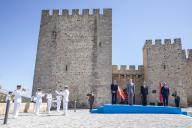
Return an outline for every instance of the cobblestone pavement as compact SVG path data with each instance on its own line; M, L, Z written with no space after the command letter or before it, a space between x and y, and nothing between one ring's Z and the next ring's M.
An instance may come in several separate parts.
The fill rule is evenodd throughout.
M177 115L155 114L91 114L86 110L77 110L77 112L70 110L67 116L62 115L62 112L60 113L53 111L49 114L43 113L38 116L35 115L31 113L21 113L20 115L17 119L13 119L12 115L9 115L8 124L6 125L2 125L3 123L3 118L4 118L1 114L0 119L0 128L192 128L192 117L189 117L181 115Z

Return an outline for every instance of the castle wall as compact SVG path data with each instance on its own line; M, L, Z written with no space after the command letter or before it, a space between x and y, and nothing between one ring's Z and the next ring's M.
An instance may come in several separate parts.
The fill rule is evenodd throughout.
M187 84L186 77L186 72L185 67L187 66L186 63L186 57L185 52L182 48L181 43L181 39L174 39L174 40L173 44L170 39L166 39L164 40L164 44L162 44L160 39L156 40L155 39L155 44L152 43L152 40L147 40L145 43L143 50L144 59L143 61L144 65L144 69L145 81L148 83L149 87L149 101L152 103L156 103L156 105L159 101L159 89L160 91L159 84L161 82L167 82L168 84L171 88L171 94L176 89L181 98L181 105L183 106L187 106L187 93L186 89L188 82ZM174 101L172 96L170 96L170 105L174 105Z
M35 94L35 90L40 87L46 92L50 88L54 90L57 89L63 89L65 85L69 85L70 95L70 102L78 99L78 107L87 107L87 99L86 94L91 91L95 92L95 100L96 105L110 102L110 87L112 76L111 66L112 64L112 9L104 9L101 15L99 9L94 9L92 14L90 14L88 9L83 9L81 15L78 9L73 9L70 15L68 10L63 10L61 15L59 14L59 10L53 10L53 14L50 14L49 10L42 10L42 16L39 37L37 53L35 70L33 86L33 95Z
M39 36L37 52L33 86L33 96L38 87L42 88L45 93L49 88L53 89L53 94L55 89L63 89L65 85L69 85L70 95L70 107L76 99L78 102L78 107L87 107L87 99L86 94L91 91L95 91L95 100L96 106L102 104L111 102L110 85L113 79L117 80L121 88L126 88L127 81L131 78L136 86L136 93L135 98L136 104L141 104L140 91L140 87L145 80L149 87L149 91L148 102L157 104L159 101L159 83L164 81L168 83L171 88L171 93L176 89L181 98L181 105L183 106L192 105L192 93L191 95L192 87L192 50L189 49L187 54L188 58L186 58L186 54L181 45L181 39L177 38L172 43L171 39L165 39L163 44L160 39L155 40L154 44L152 40L146 40L143 50L143 66L139 66L136 70L135 66L131 65L127 69L127 65L122 65L119 70L117 65L113 65L111 71L112 59L112 9L104 9L102 15L98 9L94 9L91 15L88 9L83 9L81 15L78 9L73 9L70 15L68 10L63 10L60 15L59 10L53 10L51 15L49 10L43 10L42 13ZM173 99L170 95L170 105L174 105Z
M137 70L134 65L130 65L128 69L126 65L121 65L120 68L120 70L117 65L113 65L112 68L112 78L113 80L117 80L119 87L121 87L123 89L127 88L127 81L128 83L129 79L132 79L135 84L135 103L137 104L141 104L141 99L140 88L144 81L144 69L142 65L138 66Z
M187 100L189 106L191 106L192 104L192 49L188 49L187 51L187 55L188 57L186 61L186 68L185 66L186 76L185 74L186 78L186 84L187 82L186 86Z

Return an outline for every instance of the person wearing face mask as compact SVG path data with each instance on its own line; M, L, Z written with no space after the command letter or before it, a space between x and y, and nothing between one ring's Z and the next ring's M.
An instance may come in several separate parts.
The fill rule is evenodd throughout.
M64 89L65 90L59 93L60 92L56 92L57 94L63 96L63 105L64 115L67 115L68 109L69 95L69 91L68 86L65 86Z
M49 89L49 91L46 95L47 102L47 106L48 114L50 114L50 111L52 103L52 98L51 89Z
M94 99L94 92L93 91L87 94L88 98L89 106L90 106L89 110L91 113L92 107L93 109Z
M62 91L61 88L59 92L57 91L55 91L57 95L56 94L57 104L57 112L60 112L61 103L62 99Z
M147 87L146 83L145 81L141 87L141 95L142 105L146 106L147 105L147 101L148 89L148 85Z
M112 104L116 104L117 100L117 97L118 85L116 80L115 79L111 85L111 89L112 99Z
M46 96L45 95L44 92L43 94L41 90L43 89L39 88L38 87L36 94L36 102L34 108L34 113L37 115L39 115L39 112L42 101L42 97Z
M131 105L133 104L135 92L135 85L132 81L132 80L131 78L127 84L127 88L128 100L128 104Z
M168 85L165 81L164 83L161 91L163 98L163 102L164 106L168 106L169 96L170 90Z
M19 113L20 107L21 105L23 92L27 90L23 88L22 90L21 85L17 85L17 87L15 91L13 92L14 100L14 110L13 114L14 118L17 118Z

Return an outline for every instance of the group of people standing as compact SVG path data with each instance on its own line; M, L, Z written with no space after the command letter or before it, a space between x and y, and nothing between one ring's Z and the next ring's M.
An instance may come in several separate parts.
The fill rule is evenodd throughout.
M112 103L112 104L116 104L117 102L117 95L119 91L119 95L126 99L129 105L133 105L134 103L135 89L135 85L132 80L131 78L127 83L126 86L126 93L125 93L120 89L116 80L115 79L111 85ZM43 97L46 97L47 103L47 112L50 113L51 108L52 104L52 100L53 98L51 89L49 89L48 93L43 93L41 88L38 88L36 94L35 92L35 96L32 97L32 101L35 103L34 108L34 113L39 116L39 112ZM17 85L16 90L13 92L9 92L6 98L6 100L12 101L11 100L12 95L14 98L14 113L13 111L14 118L17 118L19 113L20 107L22 100L22 96L26 89L22 88L21 89L21 85ZM69 98L69 93L68 86L66 86L65 85L64 90L55 91L56 95L57 107L57 112L60 112L61 102L63 99L63 105L64 115L66 115L67 114ZM164 106L168 106L169 97L170 93L170 89L167 83L163 82L161 85L160 92L160 101L162 100ZM148 86L147 86L146 82L144 82L140 89L142 105L147 105ZM94 101L94 92L92 92L87 94L90 107L90 111L91 111ZM176 91L171 95L175 98L175 103L176 107L179 107L180 99ZM126 96L127 98L127 99L125 98Z
M135 85L132 80L131 78L127 83L126 86L126 93L122 92L124 91L120 92L120 91L121 91L118 85L116 80L115 79L111 85L112 102L112 104L116 104L117 102L117 95L119 91L120 93L120 97L121 96L124 98L122 99L126 99L125 97L127 97L127 99L129 101L127 101L129 105L132 105L134 103L135 89ZM147 99L148 91L148 87L145 82L144 83L141 87L141 93L142 103L143 105L147 105Z
M112 102L112 104L116 104L117 103L117 99L118 93L123 100L127 100L126 103L129 103L127 104L132 105L134 103L135 91L135 85L132 80L133 79L129 79L126 85L125 91L122 91L120 87L119 87L117 82L115 79L111 85ZM170 91L170 89L167 83L163 82L162 81L162 85L160 89L160 102L164 103L163 104L164 106L168 106L169 97ZM147 82L143 82L142 86L140 87L141 101L142 105L146 106L147 105L148 87L146 83ZM175 99L175 106L178 107L179 107L180 102L180 98L177 93L176 90L172 95ZM125 98L126 97L128 98ZM162 101L161 100L162 98Z
M43 96L44 97L46 97L47 103L47 111L49 114L51 109L52 103L52 99L53 99L52 95L52 91L50 88L48 93L43 93L41 88L38 88L36 94L35 92L35 96L32 97L32 101L36 104L34 104L34 113L37 115L39 115L40 106L41 106ZM20 107L22 100L22 96L24 91L25 93L26 89L21 88L21 85L17 85L17 87L15 91L13 92L9 92L6 99L7 100L11 101L11 97L13 96L14 102L14 110L13 114L14 118L17 118L19 113ZM69 94L68 86L65 86L64 89L65 90L55 91L56 95L57 103L57 112L60 112L61 102L63 98L63 105L64 115L68 114L67 113L68 108Z
M47 104L47 110L49 114L51 109L53 96L52 95L52 91L53 90L49 89L48 93L43 93L41 88L38 88L36 93L33 99L34 104L35 102L34 113L37 115L39 115L39 112L40 106L42 102L42 98L45 96L46 96ZM63 105L64 115L68 114L67 113L68 108L69 94L68 86L66 86L65 85L64 90L60 90L58 93L57 89L55 92L56 94L57 106L57 112L60 112L61 102L63 99Z

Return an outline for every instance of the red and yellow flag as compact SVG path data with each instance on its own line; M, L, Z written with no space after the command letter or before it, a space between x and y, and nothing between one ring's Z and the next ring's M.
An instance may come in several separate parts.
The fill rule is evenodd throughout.
M121 99L125 100L126 97L123 91L123 89L121 89L118 85L117 97L118 95Z

